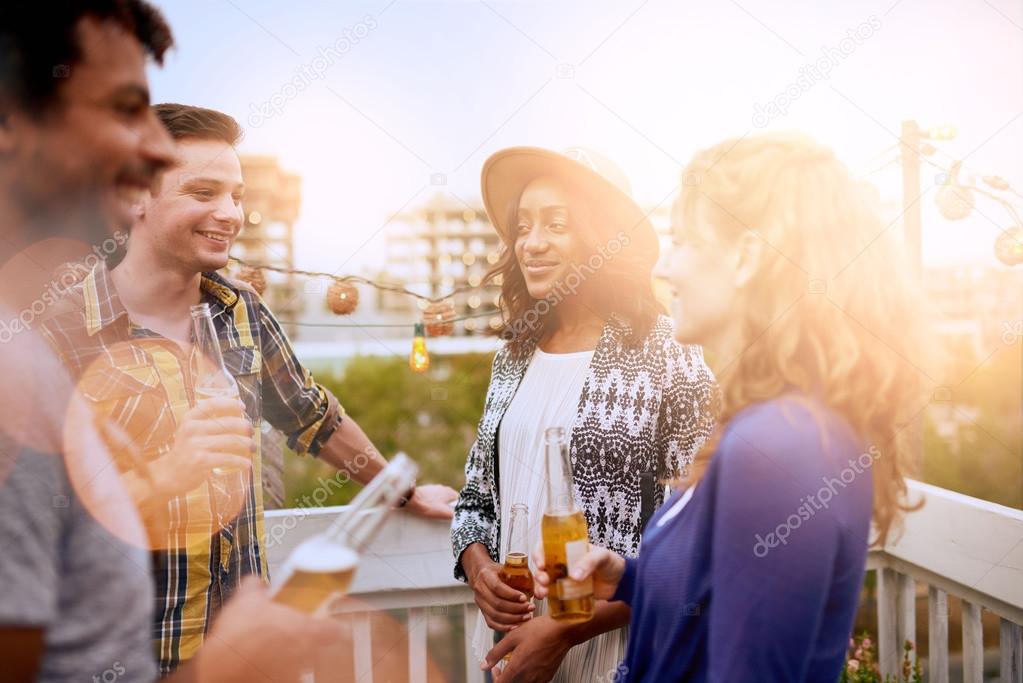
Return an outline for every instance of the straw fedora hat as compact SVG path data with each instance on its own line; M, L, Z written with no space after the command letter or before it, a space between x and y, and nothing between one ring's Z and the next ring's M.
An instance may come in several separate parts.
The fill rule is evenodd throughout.
M489 157L484 164L481 174L481 192L485 208L492 223L502 237L507 239L510 234L507 224L526 186L535 179L542 177L552 177L566 180L584 193L592 208L605 219L602 223L609 237L621 232L628 236L629 241L627 250L652 268L658 259L659 245L656 233L646 214L633 199L628 177L618 165L593 150L577 147L558 152L541 148L520 146L500 150Z

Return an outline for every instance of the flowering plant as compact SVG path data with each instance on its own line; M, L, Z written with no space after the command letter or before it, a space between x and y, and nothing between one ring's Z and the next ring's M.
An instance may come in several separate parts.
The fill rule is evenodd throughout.
M901 672L895 676L881 676L878 664L875 645L866 632L861 635L850 640L848 656L838 683L922 683L922 675L919 661L910 657L914 647L913 643L907 640L904 644Z

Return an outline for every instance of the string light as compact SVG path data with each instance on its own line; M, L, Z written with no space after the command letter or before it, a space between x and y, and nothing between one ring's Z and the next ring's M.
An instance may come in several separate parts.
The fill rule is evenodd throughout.
M337 315L348 315L354 312L358 304L359 298L359 294L357 289L352 283L345 280L335 280L328 289L327 296L327 302L330 309Z
M441 302L432 302L428 304L423 311L423 320L427 334L432 337L445 336L453 332L456 315L453 301L449 299Z
M1012 266L1023 264L1023 226L1016 226L1002 232L997 239L995 243L995 253L997 258L1005 265Z
M265 293L267 286L265 275L261 269L245 266L241 270L237 275L237 279L247 283L262 297Z
M949 220L960 220L970 215L975 208L976 202L975 195L979 194L995 201L1009 214L1012 224L1001 232L994 245L994 252L999 261L1010 266L1023 264L1023 217L1021 213L1022 206L997 193L1002 193L1023 197L1021 193L1014 188L1002 177L995 175L975 174L987 189L978 184L963 184L959 177L963 166L961 161L953 159L948 168L924 156L921 161L942 172L945 176L934 200L942 216ZM956 133L952 126L931 132L932 139L951 139ZM873 172L881 170L886 164Z
M424 323L416 323L414 329L414 335L412 349L409 358L409 365L411 370L416 373L422 373L429 369L430 363L430 358L426 346Z

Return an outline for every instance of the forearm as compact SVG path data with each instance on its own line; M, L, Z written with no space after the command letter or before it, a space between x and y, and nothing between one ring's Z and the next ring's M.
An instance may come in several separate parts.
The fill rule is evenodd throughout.
M585 642L599 635L628 625L631 618L631 610L628 605L621 601L611 602L601 600L596 602L593 617L585 622L568 626L566 630L566 636L571 643L575 645Z
M364 484L369 482L385 467L387 463L368 437L354 420L346 416L318 453L320 459L345 472L356 482Z
M460 563L470 585L479 569L486 564L495 562L489 553L485 545L481 543L472 543L463 551L459 559Z

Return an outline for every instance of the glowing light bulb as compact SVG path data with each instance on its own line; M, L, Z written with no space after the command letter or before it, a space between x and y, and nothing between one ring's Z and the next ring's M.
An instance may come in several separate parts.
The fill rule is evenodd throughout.
M429 368L430 362L429 354L426 347L425 332L423 323L416 323L414 330L414 336L412 350L409 357L409 365L411 370L416 373L420 373L424 372Z

